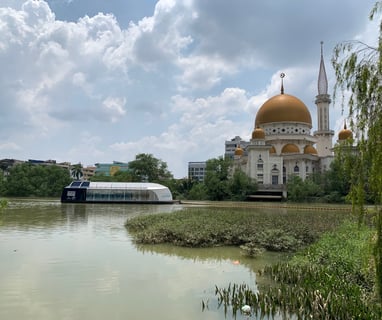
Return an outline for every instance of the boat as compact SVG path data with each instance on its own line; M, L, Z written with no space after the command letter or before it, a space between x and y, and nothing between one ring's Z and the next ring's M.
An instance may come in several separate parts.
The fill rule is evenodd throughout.
M72 183L64 188L61 195L61 203L133 203L156 204L169 204L174 203L171 192L168 187L156 183L136 182L102 182L80 181L73 181Z

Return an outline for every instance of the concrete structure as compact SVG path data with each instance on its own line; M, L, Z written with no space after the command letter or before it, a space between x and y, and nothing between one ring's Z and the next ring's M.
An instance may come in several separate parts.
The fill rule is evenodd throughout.
M95 173L96 167L94 166L86 166L88 167L83 167L82 170L83 176L83 180L90 180L88 179L95 175Z
M205 161L203 162L189 162L188 165L188 178L191 179L195 179L199 181L204 181L206 169L206 163Z
M227 141L225 141L225 155L224 153L225 158L234 159L235 150L239 147L241 147L244 151L250 142L244 140L239 136L237 136L232 139Z

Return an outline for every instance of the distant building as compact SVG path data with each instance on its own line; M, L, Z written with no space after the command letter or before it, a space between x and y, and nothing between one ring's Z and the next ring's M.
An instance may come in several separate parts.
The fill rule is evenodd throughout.
M235 136L233 139L226 141L225 142L225 158L228 158L232 160L234 159L235 150L239 147L245 150L246 148L249 144L249 142L244 140L239 136ZM243 152L246 153L246 151Z
M121 171L122 172L128 172L130 171L128 163L113 161L113 163L96 163L95 166L95 175L114 176L117 172Z
M205 161L203 162L189 162L188 165L188 178L190 179L194 179L200 181L204 181L206 169L206 163Z
M46 160L40 160L32 159L28 159L27 163L31 164L42 165L56 165L56 160L50 160L52 159Z
M9 175L9 173L12 167L18 164L24 163L24 161L13 159L1 159L0 162L0 170L1 170L3 175L5 176Z
M93 176L95 175L96 167L97 166L87 166L89 167L84 167L82 168L83 178L84 180L88 180Z

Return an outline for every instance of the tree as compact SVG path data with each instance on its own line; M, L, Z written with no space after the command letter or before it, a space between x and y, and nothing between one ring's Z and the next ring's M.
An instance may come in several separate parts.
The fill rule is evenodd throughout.
M194 183L190 191L189 191L187 199L194 200L207 200L208 198L206 185L202 182L198 182Z
M375 250L376 274L380 300L382 301L382 210L380 205L382 201L382 87L382 22L380 19L378 44L375 48L358 41L342 43L336 46L332 60L336 75L335 98L338 91L342 93L342 103L347 102L349 107L349 117L351 121L351 127L356 137L356 144L358 155L353 165L351 190L350 194L354 207L358 209L358 213L362 222L365 210L364 206L367 189L371 192L376 205L377 215L376 219L377 235ZM377 1L371 12L370 19L375 19L382 9L382 2Z
M257 188L257 183L249 177L242 171L238 169L236 170L235 170L231 179L229 179L228 185L232 200L246 200L248 195L253 194L256 192Z
M303 180L298 176L292 176L288 178L287 188L288 192L288 200L295 202L309 202L318 198L322 197L323 194L321 186L317 183L318 177L309 177Z
M333 161L330 166L330 169L323 174L323 179L322 186L325 191L325 198L327 202L345 202L350 191L351 185L351 177L352 165L354 161L355 156L350 153L348 154L346 149L341 151L341 147L338 148L336 147L335 157Z
M166 163L161 160L156 158L151 154L146 154L142 153L137 155L134 161L129 162L129 167L131 171L133 181L142 181L159 182L170 179L172 178L172 174L168 171L167 167L167 163Z
M229 169L231 164L230 160L222 157L218 157L220 158L209 159L206 164L206 170L204 182L205 186L206 186L207 194L210 200L224 200L230 198L230 194L228 186L229 173Z
M79 180L83 177L82 167L81 163L80 163L72 166L70 170L71 174L74 179Z
M129 182L133 181L133 178L131 173L127 171L118 171L112 176L111 177L111 181L122 182ZM103 181L105 181L104 179Z
M9 196L27 196L50 197L55 197L60 195L63 188L71 182L71 178L68 170L54 165L45 166L28 164L29 163L23 163L15 166L10 169L10 173L4 184L5 193Z
M180 179L170 179L166 181L163 182L164 185L168 187L171 191L174 198L179 199L190 199L189 194L192 189L194 185L198 184L198 181L194 179L184 178Z

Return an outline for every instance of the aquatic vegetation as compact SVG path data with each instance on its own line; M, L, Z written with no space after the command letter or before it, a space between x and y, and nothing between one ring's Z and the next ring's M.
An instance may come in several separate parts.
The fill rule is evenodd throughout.
M346 219L350 218L350 213L346 211L323 210L319 211L299 211L282 208L269 209L249 208L203 208L188 208L168 214L147 215L134 217L126 222L126 227L132 235L136 243L143 244L169 243L180 246L193 247L206 247L226 245L242 246L251 256L251 247L255 256L256 249L274 251L293 251L310 244L317 240L326 231L333 230Z
M0 209L2 209L8 206L8 200L4 199L0 199Z
M371 244L375 231L366 227L360 227L355 223L345 223L337 231L325 234L319 241L297 254L289 261L266 267L258 275L267 276L274 280L274 285L253 290L247 285L230 284L227 288L216 288L215 292L219 304L227 310L229 306L235 315L244 304L250 306L256 316L265 317L281 316L285 319L289 319L292 315L298 319L382 319L382 306L376 302L375 279L373 269L372 249Z
M256 257L261 254L263 253L264 249L260 247L255 243L251 242L249 242L245 244L240 246L240 248L242 251L244 255L251 257Z

